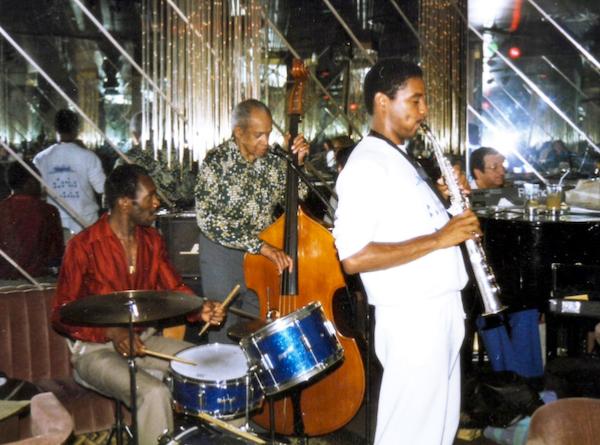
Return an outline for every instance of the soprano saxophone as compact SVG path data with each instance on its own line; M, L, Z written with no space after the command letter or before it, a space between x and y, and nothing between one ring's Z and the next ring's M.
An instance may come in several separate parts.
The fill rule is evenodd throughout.
M500 290L493 272L487 261L485 253L480 240L467 239L465 244L476 282L482 298L484 307L484 316L495 314L505 309L505 308L500 302L498 297ZM457 214L471 207L468 198L463 194L451 164L444 155L442 147L436 139L427 125L422 122L421 129L431 142L433 147L435 156L450 195L451 213Z

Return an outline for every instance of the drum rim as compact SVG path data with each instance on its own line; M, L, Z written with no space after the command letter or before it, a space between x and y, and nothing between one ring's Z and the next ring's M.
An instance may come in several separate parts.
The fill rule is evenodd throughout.
M199 383L221 383L236 382L240 380L245 380L246 375L250 367L248 361L247 356L243 348L237 344L215 343L208 344L191 346L180 351L174 356L180 358L179 354L192 349L197 349L209 347L224 347L224 349L231 349L232 347L241 350L246 366L246 371L243 375L229 379L224 380L220 380L198 379L194 377L185 375L178 372L173 368L173 360L169 364L168 373L174 377L179 376L183 377L191 381ZM190 366L189 364L184 366Z
M277 385L264 386L261 379L257 373L257 378L263 392L268 396L274 395L300 384L308 381L313 377L325 371L344 358L344 351L340 344L335 353L322 363L318 363L316 366L302 374L298 375L281 385L275 384ZM268 372L264 373L268 375Z
M172 409L179 414L192 417L201 418L198 414L203 413L208 414L218 419L225 420L232 420L241 417L241 415L245 413L245 405L242 407L230 413L225 414L218 410L196 410L189 407L184 407L179 401L172 399ZM254 403L251 402L249 406L249 412L257 410L262 406L265 396L264 392L261 390L261 395L258 400Z
M169 369L169 375L173 378L175 383L176 377L180 377L186 380L195 384L201 384L205 387L213 387L222 384L226 384L230 383L232 385L226 385L228 386L237 385L241 383L245 383L245 379L246 375L232 379L226 380L210 380L198 379L180 374L175 371ZM187 383L185 382L179 382L182 383Z
M298 320L302 320L317 309L320 309L326 321L327 319L322 308L322 304L318 301L312 301L306 305L282 317L275 320L251 334L241 339L239 345L245 353L246 345L251 344L253 339L257 340L264 338L264 337L273 333L284 329Z

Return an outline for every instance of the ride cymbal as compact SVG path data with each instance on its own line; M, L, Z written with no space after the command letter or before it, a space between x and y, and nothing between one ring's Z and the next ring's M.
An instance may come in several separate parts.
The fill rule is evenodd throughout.
M145 290L130 290L90 296L68 303L60 309L61 319L66 323L76 325L111 326L148 323L180 316L200 309L204 301L202 298L181 292Z

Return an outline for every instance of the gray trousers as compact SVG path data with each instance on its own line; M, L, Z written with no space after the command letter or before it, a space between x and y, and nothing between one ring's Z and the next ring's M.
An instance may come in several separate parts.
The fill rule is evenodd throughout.
M169 366L169 361L147 356L136 358L137 418L139 445L153 445L157 443L158 436L168 430L173 432L173 416L171 404L171 395L167 386L162 382L162 377ZM127 359L118 354L110 342L102 344L77 342L71 359L79 380L83 380L82 384L91 388L104 395L119 399L130 407L130 379ZM153 335L144 340L146 349L171 355L194 345L184 342Z
M259 314L258 299L255 293L247 288L245 284L243 269L243 262L244 252L224 247L210 240L200 232L199 241L200 273L202 288L202 296L212 300L223 301L237 283L241 286L239 293L230 305L246 311L255 315ZM209 332L209 343L238 343L228 338L227 333L231 326L237 323L249 320L228 312L226 320L220 328L210 327Z

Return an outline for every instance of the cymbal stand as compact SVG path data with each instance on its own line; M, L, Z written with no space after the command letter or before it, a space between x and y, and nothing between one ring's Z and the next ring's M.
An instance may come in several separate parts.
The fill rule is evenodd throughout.
M266 395L266 403L268 404L269 414L269 445L285 445L290 443L286 438L282 437L276 433L275 422L275 395Z
M303 420L301 406L301 391L303 390L298 387L291 389L291 395L293 411L294 427L294 434L299 438L300 444L304 445L308 444L308 437L305 433L304 423Z
M272 444L276 444L275 437L275 418L274 399L272 395L268 396L269 412L269 421L270 419L269 425L270 439Z
M245 423L239 428L243 431L248 432L254 432L253 428L249 424L250 400L250 387L251 383L252 369L248 369L245 377L246 391L245 416ZM271 417L269 432L270 440L270 445L276 445L282 443L275 440L275 430L273 417L274 413L270 413ZM267 395L269 407L270 408L273 406L270 399Z
M251 376L251 372L248 368L245 378L246 390L245 415L245 422L241 429L245 431L251 431L251 428L249 424L249 418L250 392Z
M138 445L137 405L136 373L135 355L134 354L134 339L133 318L134 312L138 312L134 302L130 301L127 305L129 309L129 346L128 365L130 376L130 408L132 419L131 433L132 435L132 445Z

